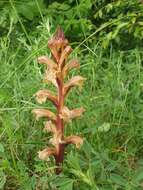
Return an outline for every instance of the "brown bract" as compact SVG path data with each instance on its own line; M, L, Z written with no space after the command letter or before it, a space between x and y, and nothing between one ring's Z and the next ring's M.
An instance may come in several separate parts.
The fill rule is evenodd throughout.
M76 59L68 60L69 56L72 51L72 49L64 35L62 30L59 26L54 36L49 40L48 45L50 49L52 54L52 58L48 58L47 56L40 56L37 61L41 64L45 64L46 66L44 80L44 82L54 84L56 94L46 89L42 89L38 91L35 95L37 102L41 104L46 102L48 99L52 102L56 109L55 113L51 112L51 111L44 108L39 109L35 109L32 111L35 115L37 120L43 117L48 120L45 123L44 131L51 133L52 137L49 141L51 147L49 147L43 150L38 152L39 158L43 160L48 160L49 156L54 156L56 165L57 167L56 172L58 175L61 171L61 165L63 162L66 145L70 144L74 144L78 149L83 142L83 140L81 137L74 135L65 138L64 134L65 124L72 121L73 118L78 118L82 115L85 110L83 107L70 110L65 104L65 98L68 93L73 87L77 86L81 88L85 79L79 75L74 77L67 81L65 81L68 74L72 69L76 69L80 67L79 63Z

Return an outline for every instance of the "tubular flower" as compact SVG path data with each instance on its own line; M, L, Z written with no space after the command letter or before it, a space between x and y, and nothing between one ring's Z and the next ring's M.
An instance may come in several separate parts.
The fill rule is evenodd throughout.
M56 120L56 115L52 112L48 110L44 109L34 109L32 112L36 115L36 119L39 120L39 118L44 117L48 118L54 121Z
M41 104L46 102L47 98L48 99L52 102L53 102L53 104L57 106L58 102L56 101L58 101L56 96L52 94L52 93L48 90L43 89L45 90L40 90L35 94L37 102Z
M38 157L42 160L48 160L49 158L49 156L55 156L56 154L56 149L52 148L46 148L43 150L38 152Z
M77 60L71 60L70 62L65 65L62 71L63 78L64 77L66 77L69 71L74 68L79 68L80 66Z
M77 117L80 117L85 110L84 108L78 108L71 110L70 111L67 107L63 107L62 114L61 112L60 116L64 121L68 122Z
M81 137L77 136L68 136L70 137L66 137L65 140L65 144L75 144L77 148L81 148L80 147L83 143L83 139Z
M77 86L81 89L82 86L85 79L86 78L84 78L80 76L76 76L72 78L67 82L65 83L64 88L64 96L67 95L67 94L72 87Z
M47 102L45 101L50 100L56 108L56 113L51 112L50 110L45 109L35 109L32 111L35 115L37 120L43 117L47 119L45 123L44 131L50 133L51 133L52 137L49 141L52 147L48 147L43 150L38 152L39 158L43 160L48 160L51 155L55 158L56 166L56 172L58 175L61 171L61 164L63 163L64 157L65 147L69 144L74 144L78 149L82 144L84 140L80 137L75 135L67 137L64 136L64 128L66 123L71 121L76 118L80 117L85 110L84 108L77 108L70 110L65 104L65 98L68 93L73 87L77 86L81 88L85 80L86 79L80 76L76 76L72 78L68 81L65 81L65 79L68 74L70 70L79 68L80 66L77 60L74 59L69 62L68 58L72 50L67 39L66 39L62 30L59 26L54 36L49 40L48 45L50 49L52 54L52 58L48 58L47 56L40 56L38 59L39 64L43 64L46 65L45 73L44 82L52 83L55 86L57 94L56 95L52 92L46 89L39 90L36 94L35 92L36 101L41 104Z

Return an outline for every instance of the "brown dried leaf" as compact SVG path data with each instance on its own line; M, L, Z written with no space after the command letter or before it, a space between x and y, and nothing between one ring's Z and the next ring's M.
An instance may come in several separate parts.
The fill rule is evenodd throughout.
M51 119L52 121L56 121L56 115L52 112L48 110L44 109L34 109L33 111L32 109L32 114L33 112L36 116L37 121L39 118L44 117Z
M38 152L38 157L42 160L48 160L49 158L49 156L55 156L56 154L56 149L54 148L46 148L43 150Z
M63 77L67 77L66 76L71 69L75 68L79 68L80 66L77 60L74 59L72 60L64 66L64 67L62 71L62 73Z
M69 122L73 119L77 117L80 117L85 110L84 108L78 108L71 110L70 110L66 107L64 107L62 111L62 114L60 114L61 119L62 119L67 122Z
M57 98L55 95L53 95L51 91L47 90L43 89L45 90L40 90L35 94L37 102L41 104L45 102L46 102L47 98L48 99L52 102L55 103L53 104L57 106L58 103Z
M68 136L70 137L66 137L64 140L66 145L67 144L75 144L76 146L76 148L80 148L80 147L83 143L83 139L81 137L77 136Z
M86 79L80 76L76 76L72 78L64 85L64 96L66 96L66 95L72 87L77 86L79 86L81 88L83 84L83 83Z

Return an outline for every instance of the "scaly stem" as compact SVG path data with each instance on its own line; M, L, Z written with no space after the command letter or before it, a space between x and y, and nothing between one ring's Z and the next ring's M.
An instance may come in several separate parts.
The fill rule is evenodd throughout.
M63 119L60 118L60 114L62 113L62 109L64 104L63 87L63 81L62 79L60 80L57 79L58 89L58 101L57 116L57 130L58 130L61 137L61 140L65 139L64 138L63 133L64 135L64 126ZM56 146L58 146L58 151L56 157L56 165L57 167L56 172L58 175L61 171L61 167L60 167L63 162L64 157L64 153L65 145L61 143L60 143Z
M57 115L57 129L61 131L63 134L64 126L63 121L60 117L61 112L62 114L62 109L64 104L64 100L63 89L63 79L60 79L62 80L57 79L58 89L58 100Z

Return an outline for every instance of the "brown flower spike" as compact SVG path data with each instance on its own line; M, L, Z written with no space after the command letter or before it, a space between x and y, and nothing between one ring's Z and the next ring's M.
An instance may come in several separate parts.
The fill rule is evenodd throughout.
M75 68L79 68L79 64L77 60L68 61L68 57L72 50L69 44L67 39L65 39L64 34L60 27L58 27L56 32L52 39L49 40L48 45L51 51L52 55L52 59L45 56L38 57L38 63L46 65L46 69L44 81L52 83L55 87L57 91L57 95L46 89L40 90L35 94L37 102L41 104L49 100L53 103L56 108L57 112L54 113L46 109L35 109L32 111L36 116L36 120L42 117L47 118L44 129L46 132L50 132L53 136L50 140L52 147L48 147L43 150L38 152L39 158L43 160L48 160L50 155L55 158L57 168L55 173L59 174L61 171L61 164L63 163L65 147L69 144L75 144L78 149L83 142L83 139L80 137L75 135L67 137L64 136L64 127L65 123L69 122L73 119L80 116L85 111L84 108L76 108L71 110L66 106L64 105L64 101L68 93L73 87L77 86L81 87L85 79L80 76L76 76L65 82L64 81L70 70Z

